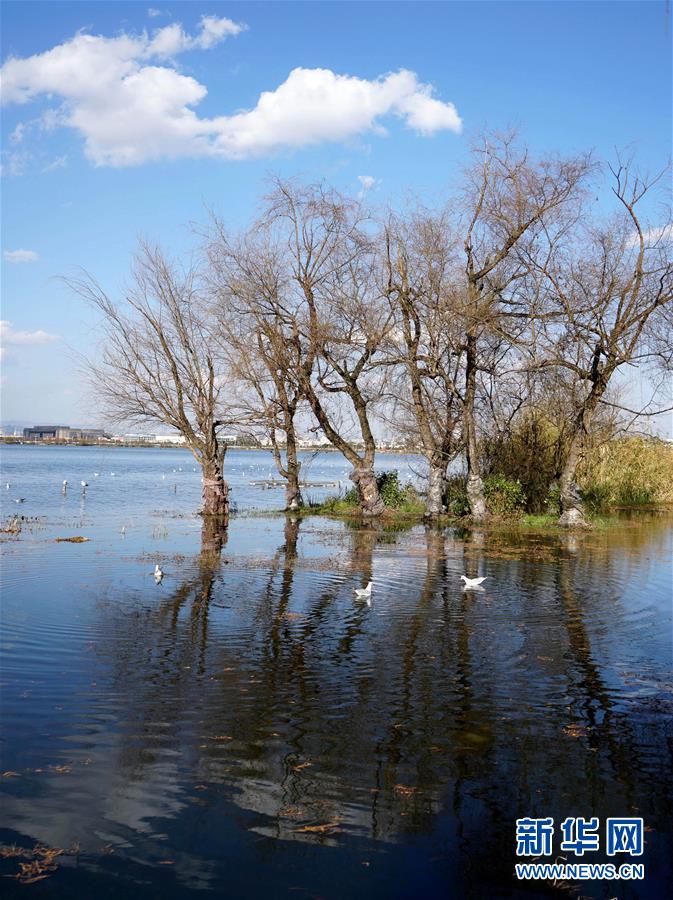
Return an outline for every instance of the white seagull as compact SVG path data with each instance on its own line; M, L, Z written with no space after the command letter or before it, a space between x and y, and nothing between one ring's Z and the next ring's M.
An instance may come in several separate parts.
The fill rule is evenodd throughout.
M356 588L354 591L356 598L360 600L365 600L369 601L371 597L373 582L370 581L364 589L360 589Z
M82 488L84 488L88 487L88 482L84 481L86 480L81 480L81 484Z
M10 483L8 483L10 482L6 483L6 489L10 490Z
M155 581L158 585L160 583L165 573L161 569L159 563L155 566L154 575Z
M63 488L66 488L68 484L67 478L62 482Z
M475 578L470 578L464 575L462 575L459 577L463 580L465 588L475 588L479 587L482 583L488 576L479 577Z

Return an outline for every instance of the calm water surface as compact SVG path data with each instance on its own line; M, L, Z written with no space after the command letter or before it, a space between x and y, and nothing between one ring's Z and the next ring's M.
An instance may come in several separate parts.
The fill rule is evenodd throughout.
M3 877L3 894L70 898L323 897L669 897L672 873L673 698L671 586L672 521L659 516L626 520L619 528L574 536L460 533L454 530L359 528L318 518L246 515L233 518L226 536L203 533L197 510L201 483L186 451L14 447L2 449L3 514L27 516L20 536L2 534L2 802L0 845L65 849L43 879L28 885ZM519 883L514 879L515 818L525 816L644 816L646 881L557 886ZM271 471L270 456L231 452L227 471L240 510L281 506L283 493L249 485ZM341 456L325 454L310 462L310 480L339 482L347 476ZM391 456L379 464L414 478L417 461ZM484 592L463 592L459 575L488 574ZM0 875L13 876L27 859L5 850ZM374 580L371 606L354 601L353 589ZM89 536L87 544L56 543L55 537ZM159 586L150 573L158 561L167 573ZM584 859L606 861L602 851Z

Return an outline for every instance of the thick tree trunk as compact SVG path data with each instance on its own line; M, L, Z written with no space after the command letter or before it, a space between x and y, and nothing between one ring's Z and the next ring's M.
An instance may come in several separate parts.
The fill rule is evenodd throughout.
M229 488L227 483L224 479L221 466L214 461L203 465L203 507L202 512L204 516L211 516L223 520L227 519L229 512Z
M576 481L577 468L581 458L584 445L584 441L596 408L605 391L607 379L602 377L594 383L582 408L576 418L573 437L559 483L560 487L560 494L561 514L559 520L559 524L565 527L581 527L587 525L584 508Z
M213 516L204 516L203 521L201 535L201 563L207 565L214 566L219 565L221 552L227 540L227 533L226 522Z
M301 493L299 480L301 464L297 456L297 450L294 436L288 428L286 435L286 467L287 475L285 508L289 511L295 511L303 506L303 499Z
M364 516L374 517L383 514L385 507L380 495L373 470L364 468L354 468L349 477L354 483L356 487L361 511Z
M582 434L577 433L571 443L568 455L560 480L560 492L561 514L559 520L559 524L566 527L580 527L586 525L584 509L575 479L577 466L581 455Z
M425 518L431 519L439 517L445 510L444 500L446 487L446 464L429 460L428 487Z
M295 511L299 509L303 506L303 500L300 489L298 477L297 473L289 473L287 478L285 490L285 509L288 511Z
M477 340L475 335L468 335L467 339L466 362L466 385L463 415L467 465L467 496L472 520L479 523L484 521L488 513L483 482L480 473L480 464L476 431L475 408L477 364Z

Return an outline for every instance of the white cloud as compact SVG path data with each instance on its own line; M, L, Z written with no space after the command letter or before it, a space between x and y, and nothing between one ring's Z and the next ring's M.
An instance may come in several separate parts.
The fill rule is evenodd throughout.
M42 174L48 173L56 170L62 168L66 167L67 163L67 155L63 155L54 159L53 161L44 166L41 170Z
M644 235L646 243L651 245L659 241L668 243L673 241L673 223L668 223L670 224L649 229Z
M7 174L11 176L22 176L33 155L26 151L3 151L3 157L5 161L2 166L2 175Z
M361 185L361 189L358 194L358 196L361 200L377 183L377 179L370 175L358 175L357 178Z
M32 250L20 249L14 250L5 250L3 254L4 258L9 262L14 263L26 263L35 262L39 259L37 252Z
M18 123L10 135L9 139L11 144L17 144L21 142L24 136L25 132L25 127L23 123Z
M44 128L58 124L76 129L84 138L86 156L96 165L122 166L139 164L153 159L206 156L239 159L331 141L343 141L370 131L385 134L381 119L392 116L400 119L412 130L426 137L444 129L459 132L462 124L455 107L434 97L432 87L420 82L414 72L403 70L370 80L336 73L328 69L295 68L278 88L262 93L253 109L211 118L199 118L194 109L207 94L206 86L179 71L174 58L184 51L212 49L226 37L240 33L246 26L225 18L203 16L197 34L189 36L177 22L143 35L122 34L112 38L79 33L71 40L34 57L9 59L1 69L3 102L23 104L43 94L59 97L62 105L43 114Z
M15 330L10 322L6 320L0 320L0 342L4 345L31 345L51 343L60 339L58 335L51 334L42 330L28 331Z
M373 80L337 74L328 69L309 69L297 68L292 71L285 82L274 91L262 93L254 109L231 116L222 117L212 120L219 132L215 146L223 155L234 158L257 155L283 148L301 147L327 141L342 141L372 129L385 134L379 120L383 117L392 114L402 118L409 127L418 130L412 120L418 106L423 106L430 95L432 88L419 82L415 73L404 70ZM428 115L423 128L424 135L447 127L459 132L462 124L453 104L434 101L443 111L432 124Z
M148 17L153 18L158 17L164 15L163 11L159 9L149 7L147 10Z
M647 247L651 247L658 243L666 243L673 242L673 222L668 224L648 229L643 232L644 241ZM634 232L629 241L629 244L634 247L639 246L639 235Z

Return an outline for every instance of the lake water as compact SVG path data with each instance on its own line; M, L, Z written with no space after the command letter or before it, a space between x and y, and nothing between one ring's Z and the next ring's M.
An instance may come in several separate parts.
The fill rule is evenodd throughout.
M0 876L4 895L70 898L232 898L669 897L672 874L673 750L672 582L673 521L665 516L626 517L619 527L573 536L413 528L353 527L344 522L256 513L233 517L226 536L203 535L198 509L201 479L185 450L21 447L2 448L3 516L26 516L20 535L2 534L2 603ZM643 816L645 823L644 881L559 885L515 881L515 819L526 816L565 818ZM233 499L241 510L268 510L282 506L283 493L250 486L273 471L269 454L235 451L226 458ZM322 454L310 462L310 481L346 481L346 465L337 454ZM379 462L413 479L419 461L394 455ZM482 592L464 592L459 575L489 575ZM353 589L374 580L371 605L354 600ZM150 573L158 561L167 574L158 586ZM55 541L75 534L91 538L81 545ZM603 846L582 861L607 861Z

